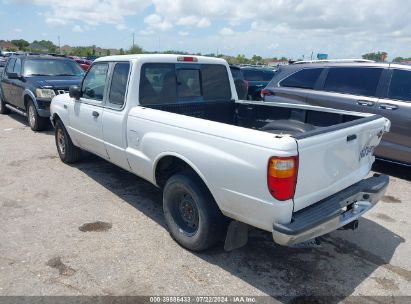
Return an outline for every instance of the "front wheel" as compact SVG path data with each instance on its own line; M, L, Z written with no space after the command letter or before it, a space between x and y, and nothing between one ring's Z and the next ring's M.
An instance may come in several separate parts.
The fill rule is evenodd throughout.
M191 172L182 172L174 175L168 180L164 188L163 197L163 207L166 223L173 238L181 245L189 250L198 251L204 250L212 246L225 236L225 230L227 222L224 216L219 209L211 194L202 181L197 175Z
M58 153L61 160L65 163L71 163L75 162L81 158L81 150L73 144L69 135L63 124L60 120L57 120L55 128L55 140Z
M30 100L27 104L27 115L28 123L30 127L33 131L40 131L44 130L47 126L48 120L47 118L41 117L39 116L33 101Z

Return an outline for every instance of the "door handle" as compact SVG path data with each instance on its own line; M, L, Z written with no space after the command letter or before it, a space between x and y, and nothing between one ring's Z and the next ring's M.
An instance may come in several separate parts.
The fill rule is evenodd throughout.
M373 101L359 100L357 102L358 105L365 106L373 106L375 103Z
M394 110L398 109L398 106L396 105L384 103L383 103L378 106L382 109L389 110Z
M93 117L98 117L99 115L100 114L96 111L93 111L92 114Z

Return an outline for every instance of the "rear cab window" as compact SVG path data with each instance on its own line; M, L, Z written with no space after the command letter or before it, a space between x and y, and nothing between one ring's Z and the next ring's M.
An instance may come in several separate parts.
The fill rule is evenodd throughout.
M320 75L323 70L322 68L306 68L308 69L303 69L293 74L282 80L279 84L280 87L289 87L307 89L314 89L316 83Z
M186 103L210 101L224 101L231 100L231 88L226 66L217 64L202 64L144 63L141 69L140 89L139 100L141 105Z
M383 70L383 68L359 67L334 67L329 69L323 90L326 91L347 94L357 95L371 97L375 97L377 89Z

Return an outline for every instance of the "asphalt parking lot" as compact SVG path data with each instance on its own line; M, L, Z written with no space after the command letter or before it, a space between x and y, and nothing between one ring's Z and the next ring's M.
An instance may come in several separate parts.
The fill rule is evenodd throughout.
M362 304L361 298L349 296L411 296L411 168L377 162L374 169L392 176L388 191L381 202L362 219L357 231L337 231L321 238L321 245L314 248L287 248L274 245L268 233L253 229L247 246L231 252L225 252L222 245L203 253L192 253L182 248L172 240L166 229L162 213L161 192L149 183L96 157L88 156L79 163L69 166L59 160L55 147L53 129L40 133L32 132L22 117L13 114L0 117L0 295L247 295L252 296L269 295L280 302L300 296L335 296Z

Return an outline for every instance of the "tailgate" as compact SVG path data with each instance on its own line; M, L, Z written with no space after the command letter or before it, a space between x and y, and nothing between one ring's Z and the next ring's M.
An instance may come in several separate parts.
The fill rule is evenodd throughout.
M373 155L373 150L379 143L384 132L388 131L390 124L388 120L380 116L375 115L334 126L324 128L313 133L295 137L298 145L299 157L298 175L294 199L294 212L302 209L340 191L361 180L367 176L375 159Z

